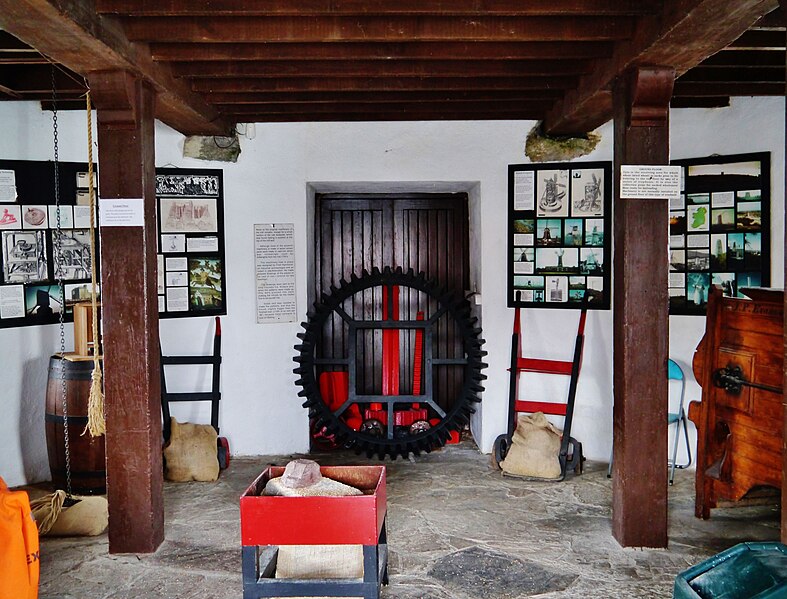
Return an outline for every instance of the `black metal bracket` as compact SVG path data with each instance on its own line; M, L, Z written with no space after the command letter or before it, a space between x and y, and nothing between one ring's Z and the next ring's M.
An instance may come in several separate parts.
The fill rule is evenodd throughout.
M750 382L744 378L742 367L731 363L725 368L720 368L713 372L713 382L715 386L723 389L727 392L734 395L739 395L744 386L760 389L780 394L782 393L782 388Z

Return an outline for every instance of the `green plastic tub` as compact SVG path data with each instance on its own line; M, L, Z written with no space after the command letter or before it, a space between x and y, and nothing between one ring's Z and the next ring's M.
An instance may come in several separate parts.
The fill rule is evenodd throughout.
M673 599L778 599L787 598L787 546L774 542L753 542L739 544L679 574L675 580Z

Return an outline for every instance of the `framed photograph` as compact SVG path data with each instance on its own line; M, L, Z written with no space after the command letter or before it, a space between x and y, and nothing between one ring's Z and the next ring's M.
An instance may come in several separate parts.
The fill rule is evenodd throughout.
M21 206L17 205L2 205L0 211L0 229L21 229L22 225Z
M540 217L564 217L568 216L569 208L569 170L540 170L536 172L537 184L537 198L536 215Z
M161 197L192 197L196 198L209 197L220 197L221 178L217 173L196 172L185 169L176 169L181 172L164 171L164 169L157 169L156 180L156 196Z
M52 232L53 244L53 265L55 270L54 275L56 279L73 280L89 279L91 275L91 262L90 233L89 229L72 229L59 232L56 230Z
M44 231L0 231L0 238L2 242L3 260L3 283L9 284L16 283L30 283L48 280L46 241Z
M770 280L770 152L680 160L672 162L682 167L685 193L685 206L681 209L671 202L670 213L670 272L686 272L684 290L674 285L678 278L669 280L670 314L705 314L709 285L718 285L726 296L738 296L742 286L769 286Z
M202 311L209 310L213 311L223 309L223 289L222 282L223 278L222 261L217 258L190 258L188 275L189 293L189 305L191 310Z
M159 213L161 217L161 233L214 233L218 232L217 199L175 198L159 198Z
M598 217L604 215L604 169L578 169L571 171L571 215L577 217Z
M575 308L588 296L590 309L609 309L610 274L604 259L610 255L612 170L610 162L509 165L509 238L508 306L512 307ZM534 181L535 199L532 207L521 199L529 181Z

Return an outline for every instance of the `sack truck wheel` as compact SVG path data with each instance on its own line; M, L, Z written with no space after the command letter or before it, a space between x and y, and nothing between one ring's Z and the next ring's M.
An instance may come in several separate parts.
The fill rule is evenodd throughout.
M493 458L494 464L498 469L502 469L500 465L504 460L510 448L511 441L507 434L501 434L496 439L493 446Z

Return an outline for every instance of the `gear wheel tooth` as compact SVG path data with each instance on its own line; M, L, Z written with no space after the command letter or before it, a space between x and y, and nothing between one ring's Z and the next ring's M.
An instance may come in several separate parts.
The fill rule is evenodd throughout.
M353 283L355 283L360 280L358 276L353 272L350 276L350 281Z
M375 266L375 267L372 268L371 275L373 277L379 277L381 274L381 272L379 268Z

